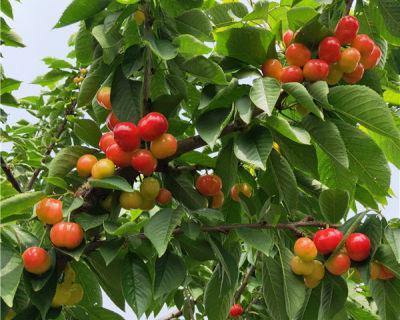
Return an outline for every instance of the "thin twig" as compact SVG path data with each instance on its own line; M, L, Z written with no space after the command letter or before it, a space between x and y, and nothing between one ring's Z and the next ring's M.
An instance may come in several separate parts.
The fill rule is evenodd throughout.
M142 112L141 116L142 116L150 111L150 105L149 100L150 94L150 90L152 71L152 52L149 46L147 46L145 52L143 78L143 86L142 90L143 96L143 105ZM147 4L144 7L145 20L144 23L144 33L147 34L151 32L152 19L150 15L150 11Z
M17 181L10 168L2 157L1 158L1 167L6 176L7 179L11 184L14 188L16 190L21 193L22 191L22 190L18 181Z
M257 252L257 254L254 263L248 270L244 276L242 280L241 284L237 291L235 293L234 297L234 301L237 302L239 301L242 294L247 286L251 276L255 272L258 258L259 258L260 252Z
M183 315L183 311L181 310L176 310L178 311L174 312L168 316L162 319L163 320L170 320L175 319Z
M349 15L353 2L353 0L347 0L345 1L346 3L345 14L343 15Z

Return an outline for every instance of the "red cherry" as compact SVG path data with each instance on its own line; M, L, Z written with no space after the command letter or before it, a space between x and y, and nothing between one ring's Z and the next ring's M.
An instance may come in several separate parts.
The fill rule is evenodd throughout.
M160 113L156 112L151 112L145 116L138 122L138 126L141 138L146 141L153 141L164 133L168 130L168 121L164 115Z
M329 272L335 275L339 276L345 273L349 270L351 263L350 259L348 255L344 253L340 253L332 257L330 257L326 264L326 267Z
M371 247L371 243L369 238L365 235L361 233L353 233L347 238L346 242L346 246L347 252L350 258L355 261L362 261L368 258L370 254Z
M131 162L132 167L139 172L146 176L148 176L152 174L155 170L157 166L157 161L154 157L150 151L143 149L139 149L135 151L134 151L132 155Z
M103 134L99 141L99 145L100 149L104 152L106 152L107 148L111 145L116 143L114 139L114 135L113 132L108 132Z
M69 249L73 249L77 247L81 244L84 235L81 227L79 224L72 222L59 222L52 227L50 233L50 238L53 245L57 247L61 247Z
M341 45L339 41L336 37L326 37L320 42L318 51L318 55L320 59L324 60L329 64L335 63L339 60L341 51Z
M336 26L335 35L338 39L342 45L347 44L351 44L355 38L358 32L359 28L359 23L357 18L353 16L346 16L342 18L341 18Z
M119 123L119 121L113 112L110 112L107 117L106 120L106 124L108 128L108 129L112 131L114 129L115 125Z
M359 52L360 52L361 56L369 56L374 48L375 44L374 42L368 35L364 34L361 34L357 35L352 43L352 47L356 48Z
M269 59L265 61L261 68L262 70L263 76L267 77L271 77L274 78L279 81L281 76L282 69L282 65L280 61L276 59Z
M381 263L380 268L379 276L378 278L382 280L387 280L391 279L395 277L394 273L392 272L388 269L382 264Z
M106 153L106 157L112 161L113 161L116 166L121 167L127 167L131 165L131 161L132 155L134 151L126 152L116 143L114 143L107 148Z
M196 188L199 192L200 193L205 196L213 196L217 194L220 191L222 187L222 182L220 177L216 175L202 175L204 176L199 176L196 181Z
M109 87L103 87L99 89L97 93L97 103L106 109L110 110L112 109L111 102L111 88Z
M156 198L156 202L160 205L165 205L171 202L172 198L172 195L170 191L164 188L161 188Z
M282 83L295 82L303 82L303 73L302 69L296 66L290 66L282 69L281 77L280 79Z
M334 251L341 240L342 240L343 236L342 232L336 229L332 228L328 228L326 229L320 230L315 233L313 240L316 246L319 253L325 255L330 253Z
M286 48L287 47L288 47L292 41L293 39L294 33L293 31L289 29L290 30L288 30L284 33L282 38Z
M307 62L303 68L303 74L305 79L309 81L313 81L326 80L328 76L329 72L329 67L328 63L323 60L319 59L312 59Z
M47 224L54 224L61 221L63 218L62 206L62 202L59 200L52 198L45 198L43 199L37 203L35 212L39 220Z
M351 73L344 73L343 76L343 80L348 83L351 84L357 83L357 82L361 80L364 74L364 68L362 64L360 63L359 62L355 70Z
M120 122L115 126L113 131L114 135L114 138L116 142L123 150L128 152L137 149L140 145L140 137L139 130L133 123L129 122Z
M22 256L24 268L29 272L34 274L39 275L44 273L50 269L51 263L50 257L47 251L42 248L38 247L29 247L23 252Z
M374 48L369 56L363 57L365 56L362 56L360 61L364 67L365 70L371 69L375 67L378 64L382 54L381 49L376 45L375 44Z
M242 315L243 311L243 307L239 304L234 304L230 309L229 313L231 317L237 317L241 315Z
M296 66L300 67L305 65L307 61L311 60L311 51L304 45L300 43L292 43L287 49L285 54L286 58L286 59L289 65Z

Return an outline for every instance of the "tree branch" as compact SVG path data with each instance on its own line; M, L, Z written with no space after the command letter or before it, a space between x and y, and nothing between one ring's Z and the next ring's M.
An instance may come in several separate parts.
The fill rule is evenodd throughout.
M143 108L141 116L142 116L150 111L150 105L149 100L150 94L150 90L152 71L152 52L149 46L146 46L144 62L143 81L143 87L142 91L143 97ZM150 11L147 3L144 7L144 13L145 17L144 26L144 33L147 34L151 32L152 20L150 16Z
M7 180L11 183L15 190L16 190L21 193L22 191L22 190L19 183L14 176L10 168L2 157L1 158L1 167L6 176Z
M254 263L249 269L244 276L241 284L237 291L235 293L234 297L234 301L237 302L239 301L242 294L247 286L251 276L255 272L258 258L259 258L260 252L257 252L257 254Z
M353 2L353 0L345 0L346 4L345 13L344 15L349 15Z
M162 319L165 320L170 320L175 319L183 315L183 311L179 310L175 311L177 312L174 312L170 315Z

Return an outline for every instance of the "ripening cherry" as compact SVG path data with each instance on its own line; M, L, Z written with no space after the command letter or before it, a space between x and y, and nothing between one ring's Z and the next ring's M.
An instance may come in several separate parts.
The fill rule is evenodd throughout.
M116 143L114 139L114 135L113 132L108 132L103 134L99 141L99 146L101 150L105 153L108 147L111 145Z
M102 159L93 165L91 173L92 178L96 179L100 179L109 177L114 175L115 171L115 164L109 159Z
M301 68L296 66L290 66L282 69L280 80L282 83L295 82L303 82L303 72Z
M41 275L49 270L51 265L51 261L50 256L47 251L42 248L38 247L29 247L24 251L22 255L23 265L26 271L37 275Z
M151 177L144 178L140 186L140 192L143 197L149 199L156 199L160 191L160 185L159 181L155 178Z
M346 246L347 252L349 256L353 261L357 261L359 262L364 260L368 258L370 254L371 247L371 243L369 238L364 234L360 233L353 233L349 235L349 236L346 240Z
M354 40L355 39L359 29L359 23L357 18L353 16L346 16L342 18L341 18L337 24L335 32L335 35L338 39L342 45L347 44L351 44Z
M353 72L356 68L359 62L360 62L361 56L358 50L354 48L351 47L344 49L341 54L341 56L338 63L340 68L345 73L349 73Z
M112 109L111 102L111 88L109 87L103 87L99 89L97 93L97 103L106 109L110 110Z
M146 141L152 141L159 137L168 130L168 121L164 115L160 113L156 112L151 112L138 121L138 127L141 138Z
M77 172L80 177L87 177L91 175L91 170L95 163L97 163L97 159L94 155L90 154L85 154L78 159L76 167L77 168Z
M325 268L322 262L318 260L313 260L312 263L313 263L312 272L308 275L305 276L305 279L306 278L313 281L320 281L324 278L325 274Z
M349 256L345 253L341 253L329 258L325 265L327 270L331 273L335 275L339 276L345 273L349 270L351 263Z
M114 136L116 142L123 150L128 152L137 149L140 145L140 137L139 130L133 123L129 122L121 122L116 124L113 130Z
M316 288L319 285L320 281L316 280L313 279L306 276L304 278L304 283L307 288L312 289Z
M113 161L116 166L123 168L123 167L127 167L131 165L131 159L134 151L128 152L124 151L117 143L114 143L107 148L106 153L106 157L112 161Z
M108 129L112 131L116 125L120 122L116 116L113 112L110 112L107 117L106 120L106 124L108 128Z
M378 64L382 54L381 49L380 50L379 46L375 45L370 55L368 56L362 56L360 61L363 65L365 70L371 69L375 67Z
M294 245L294 251L295 255L300 257L303 261L310 261L314 260L317 255L317 249L313 241L309 238L305 237L300 237L302 238L297 239Z
M355 37L355 38L351 45L352 47L356 49L360 52L361 56L369 56L374 48L375 44L374 42L368 35L364 34L360 34Z
M62 206L62 202L59 200L52 198L44 198L37 203L35 210L35 212L39 220L47 224L54 224L60 222L63 218Z
M132 153L131 164L134 169L146 176L150 176L156 169L157 165L157 160L150 151L143 149L137 149Z
M172 200L172 193L168 190L169 189L161 188L156 198L156 200L157 204L162 206L165 205L169 204Z
M140 192L138 191L134 191L132 192L122 192L120 196L119 201L121 207L128 210L133 209L137 209L141 207L143 202L143 198Z
M160 136L152 141L151 140L150 148L151 152L154 156L155 158L160 159L164 159L174 155L176 153L178 146L176 138L171 134L167 133L165 133Z
M81 244L84 235L81 227L79 224L72 222L59 222L52 227L50 233L50 239L54 246L63 248L72 249L77 247Z
M325 61L329 64L335 63L336 62L340 59L341 51L341 45L339 41L336 37L326 37L320 42L318 50L318 54L319 58Z
M361 80L364 74L364 68L362 64L360 62L352 73L344 73L343 75L343 79L346 83L353 84L354 84Z
M248 198L249 198L252 196L253 190L251 186L247 183L240 183L233 185L230 191L230 195L233 201L240 202L240 196L238 195L242 194Z
M280 79L283 67L280 61L276 59L269 59L265 61L261 68L262 72L264 77L270 77L274 78L279 81L280 81Z
M287 59L288 64L292 66L296 66L300 67L305 65L307 61L311 60L311 51L304 45L300 43L292 43L287 49L285 53L286 61Z
M224 193L221 191L219 191L216 195L212 196L211 208L217 209L221 207L224 203Z
M323 60L319 59L311 59L304 65L303 70L303 75L305 79L309 81L313 81L326 80L328 76L329 72L329 67L328 63Z
M291 269L293 272L294 273L298 275L310 275L313 271L314 265L313 261L305 261L301 259L301 258L297 256L293 256L291 260Z
M394 273L388 269L382 264L380 266L379 279L383 280L387 280L392 279L395 277Z
M313 240L317 249L319 253L325 255L330 253L334 251L341 240L342 240L343 236L342 232L336 229L332 228L325 228L327 229L320 230L316 232L313 238Z
M343 75L343 72L337 62L336 64L331 64L329 67L329 72L328 76L326 80L329 85L334 85L338 83L341 79Z
M294 36L294 32L291 30L289 29L283 34L282 39L284 43L286 48L290 45L292 41Z
M237 317L241 315L242 315L243 311L243 307L239 304L235 304L230 308L229 315L232 317Z
M196 180L196 188L198 192L205 196L212 196L216 195L219 191L221 191L222 186L222 182L221 178L217 175L213 174L209 175L207 175L199 176Z
M381 268L381 265L377 262L371 262L370 267L370 276L371 280L374 280L379 279L380 272Z
M145 20L145 14L143 10L139 9L135 11L133 15L135 21L137 25L142 25Z

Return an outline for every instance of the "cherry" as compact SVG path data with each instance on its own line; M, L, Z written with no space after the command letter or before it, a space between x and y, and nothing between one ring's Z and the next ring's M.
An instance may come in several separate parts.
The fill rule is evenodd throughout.
M53 245L57 247L61 247L69 249L73 249L77 247L81 244L84 235L81 227L79 224L72 222L59 222L52 227L50 233L50 238Z
M157 166L157 160L156 160L151 152L147 150L143 149L138 149L132 153L131 164L134 169L146 176L148 176L152 174L155 170Z
M115 143L114 136L113 132L108 132L103 134L99 141L99 145L100 149L104 152L106 152L107 148L111 145Z
M284 43L286 48L289 46L292 41L294 36L294 32L292 30L288 29L283 35L282 39Z
M85 75L87 74L87 69L85 68L80 68L80 74L84 76Z
M99 89L97 93L97 103L106 109L110 110L112 109L111 102L111 88L109 87L103 87Z
M111 192L110 194L108 194L106 198L102 200L100 204L101 204L102 208L103 208L108 211L111 211L112 207L112 203L113 195Z
M144 14L143 10L139 9L135 11L133 15L135 21L137 25L139 25L143 24L143 23L145 19L145 12Z
M304 283L307 288L313 289L319 285L320 281L316 280L313 279L306 276L304 278Z
M355 261L362 261L368 258L370 254L371 247L371 243L369 238L365 235L361 233L353 233L351 234L350 234L346 241L346 246L347 252L350 258Z
M335 35L338 39L342 45L347 44L351 44L354 40L358 32L359 28L359 23L356 17L350 16L346 16L342 18L341 18L337 24L335 32Z
M314 265L313 261L303 261L300 257L296 256L292 256L294 257L291 260L291 269L293 272L294 273L298 275L310 275L313 271Z
M336 64L331 64L330 67L328 76L326 80L329 85L333 85L338 83L341 79L343 75L343 73L338 64L339 63L334 63Z
M130 166L131 163L131 159L134 151L129 152L125 152L117 143L114 143L107 148L106 153L106 157L112 161L113 161L116 166L121 167L126 167Z
M113 176L115 172L115 164L109 159L102 159L97 162L97 164L96 162L92 168L91 173L92 178L96 179L100 179L108 177Z
M360 61L363 65L365 70L367 70L373 68L378 64L382 54L381 49L376 45L375 45L370 55L368 56L362 56Z
M374 42L368 35L364 34L361 34L357 35L352 43L352 47L356 49L360 52L361 56L369 56L372 52L374 48L375 44Z
M152 141L150 145L150 149L155 158L160 159L164 159L174 155L176 152L178 147L176 138L172 135L168 133L165 133L160 136Z
M143 198L143 201L141 206L140 209L144 211L148 211L154 208L155 204L155 200L153 199Z
M224 193L221 191L220 190L217 194L212 197L211 207L215 209L221 208L224 202Z
M300 43L292 43L287 49L285 55L287 61L289 65L293 66L297 66L300 67L305 65L307 61L311 60L311 51L304 45Z
M235 304L230 308L229 315L232 317L237 317L241 315L242 315L243 311L243 307L239 304Z
M335 37L326 37L320 42L318 50L318 55L320 59L324 60L329 64L335 63L336 62L340 59L341 51L341 45L339 40Z
M51 261L50 256L47 251L42 248L38 247L29 247L23 252L22 257L23 263L25 270L29 272L37 275L41 275L49 270L51 265Z
M128 152L137 149L140 145L140 139L139 130L133 123L129 122L121 122L116 124L113 130L114 138L116 142L123 150Z
M59 200L52 198L45 198L43 199L37 203L35 210L38 219L44 223L49 224L54 224L61 221L63 218L62 206L62 202Z
M282 83L295 82L303 82L303 73L302 69L296 66L290 66L282 69L280 80Z
M282 65L280 61L276 59L269 59L265 61L261 68L262 72L264 77L271 77L276 79L276 80L280 81L280 79L282 71Z
M294 245L294 251L295 255L299 256L303 261L312 261L317 255L317 249L313 241L309 238L305 237L300 237L302 238L297 239Z
M198 192L205 196L212 196L216 195L219 191L221 191L222 186L222 182L220 177L216 175L212 174L213 175L207 175L199 176L196 181L196 188Z
M362 64L360 62L352 73L344 73L343 76L343 80L348 83L351 84L357 83L357 82L361 80L364 74L364 68Z
M90 176L92 168L97 161L97 159L94 155L88 154L81 156L78 160L76 165L78 174L81 177L86 177Z
M379 279L383 280L387 280L391 279L395 277L394 273L393 273L382 264L380 266Z
M358 50L354 48L349 47L342 51L340 59L338 63L340 67L341 70L346 73L350 73L354 71L360 61L361 56Z
M325 274L325 268L322 262L321 262L317 260L313 260L312 262L313 264L312 271L310 274L305 276L305 278L315 281L320 281L324 278Z
M151 112L145 116L138 122L138 126L141 138L146 141L152 141L160 136L168 130L168 121L164 115L160 113L156 112Z
M371 280L374 280L379 279L381 269L381 265L379 263L375 262L371 262L370 267L370 276Z
M323 60L319 59L312 59L307 62L303 68L303 74L305 79L309 81L313 81L326 80L328 76L329 72L329 67L328 63Z
M137 209L141 207L143 202L143 199L141 193L137 191L132 191L134 192L122 192L120 196L119 201L121 207L128 210L131 209Z
M113 130L115 126L116 125L120 122L113 112L110 112L107 117L106 120L106 124L109 130Z
M342 232L336 229L332 228L325 228L327 229L320 230L315 233L313 240L319 253L325 255L330 253L334 251L341 240L342 240L343 236Z
M156 200L157 204L161 205L161 206L169 204L172 200L172 195L170 191L164 188L161 188L156 198Z
M144 178L140 186L140 191L141 195L145 198L155 200L158 195L160 191L160 185L159 181L155 178L151 177Z
M239 195L240 193L249 198L252 196L252 191L253 193L252 187L247 183L241 183L233 185L230 191L230 195L233 201L240 202L240 197Z
M345 273L349 270L351 263L350 259L348 255L344 253L341 253L329 258L325 265L328 271L333 274L339 276Z

